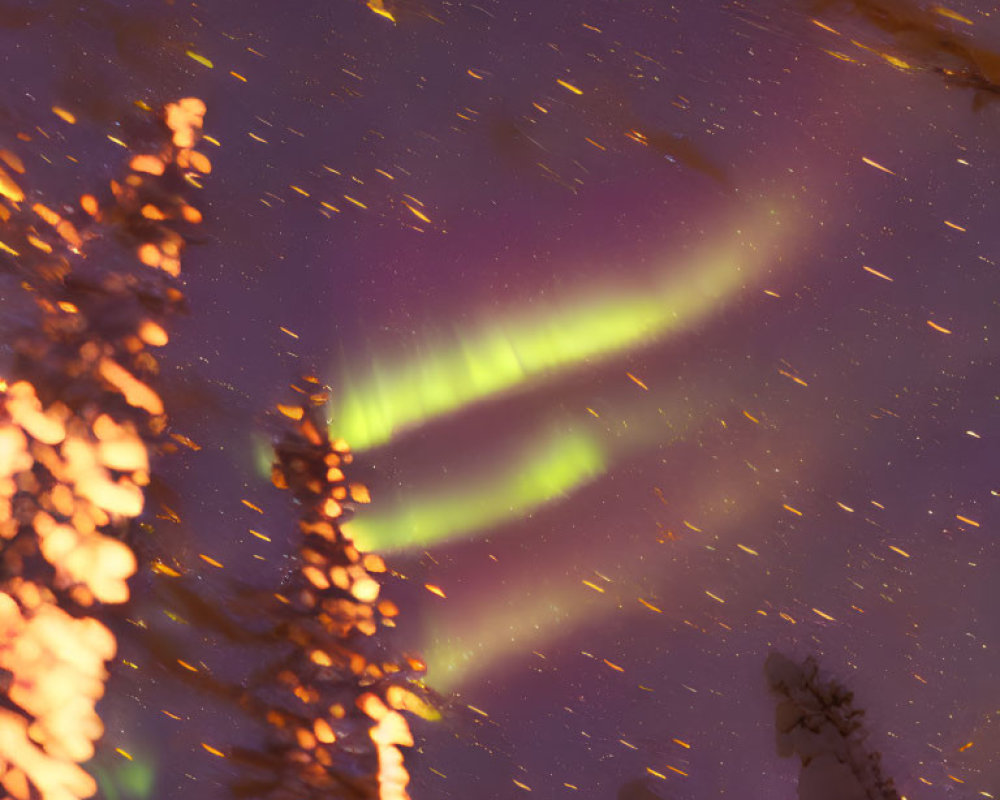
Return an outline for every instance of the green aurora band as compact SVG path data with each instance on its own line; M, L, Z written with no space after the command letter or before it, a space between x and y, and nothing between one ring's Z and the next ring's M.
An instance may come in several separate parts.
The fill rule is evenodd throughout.
M737 294L760 268L770 247L741 244L742 231L738 229L728 242L687 260L691 266L669 272L641 285L628 286L622 281L583 292L549 308L521 309L450 337L427 337L413 348L375 359L367 374L357 375L355 358L345 363L331 410L331 434L346 439L357 452L386 444L400 433L479 401L513 389L541 375L567 369L647 343L694 326ZM776 218L763 225L765 244L771 244L777 236Z
M564 414L548 424L548 430L524 433L524 441L531 442L512 454L509 448L492 454L482 474L423 485L408 485L402 498L391 504L369 506L343 526L345 531L363 551L385 552L421 549L488 532L537 509L557 502L607 473L620 460L684 438L701 420L684 411L682 399L670 392L657 398L632 386L639 397L620 403L614 424L581 413L577 418Z
M515 515L519 516L559 499L575 489L596 479L607 470L607 456L597 439L582 430L550 434L501 471L439 491L412 493L418 498L404 504L396 511L367 511L344 525L344 530L364 551L385 552L407 548L424 547L453 540L467 533L500 525Z

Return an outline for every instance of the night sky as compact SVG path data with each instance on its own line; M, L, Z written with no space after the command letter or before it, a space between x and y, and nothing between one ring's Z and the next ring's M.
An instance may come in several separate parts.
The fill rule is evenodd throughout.
M794 797L798 765L775 752L774 707L762 666L771 649L818 663L855 693L886 771L909 800L1000 796L1000 740L997 507L1000 502L999 241L996 237L1000 144L1000 8L953 1L946 10L897 0L720 2L387 1L142 3L42 1L0 4L0 137L33 132L19 147L38 196L66 202L121 172L137 100L155 107L181 96L203 98L213 169L196 199L206 218L185 253L184 285L191 312L173 331L161 383L176 428L201 445L160 464L180 524L150 516L152 542L202 579L206 599L225 607L229 573L262 587L289 568L293 512L263 470L276 405L297 376L312 371L331 387L330 434L347 438L374 499L348 527L361 546L384 552L394 572L384 592L402 607L394 642L428 660L427 683L444 698L444 721L413 723L419 743L409 763L414 798L614 797L632 780L664 799ZM146 789L116 787L117 797L223 797L233 768L197 746L253 737L237 715L184 688L127 639L109 682L102 764L114 774L122 747L150 769ZM135 579L136 608L162 619L192 662L235 676L250 655L163 615L151 575ZM202 552L227 565L221 573L197 558Z

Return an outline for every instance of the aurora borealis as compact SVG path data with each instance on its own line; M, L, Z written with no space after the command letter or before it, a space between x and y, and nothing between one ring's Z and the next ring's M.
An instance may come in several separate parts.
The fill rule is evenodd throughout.
M481 531L527 513L593 480L607 469L599 446L585 435L553 435L521 459L511 461L500 474L490 473L471 483L456 481L452 493L421 492L421 499L405 503L397 515L363 515L348 524L347 531L363 550L390 551L402 548L421 548L444 542L473 531Z
M527 309L515 309L507 313L487 312L495 318L466 331L456 326L452 336L431 338L388 358L374 357L369 376L359 381L354 374L364 361L350 358L340 369L340 398L331 409L332 428L362 449L384 444L408 428L576 367L654 343L696 325L724 308L728 298L757 280L762 265L761 246L780 223L772 209L770 216L751 216L729 233L734 242L714 242L710 251L680 257L681 267L666 260L670 267L630 286L631 280L620 275L603 285ZM755 232L755 246L740 248L736 240L747 227Z
M415 800L536 796L605 800L636 780L653 798L794 797L797 769L777 756L764 662L771 648L817 661L856 693L886 771L908 799L1000 797L1000 725L995 704L997 627L997 340L1000 243L995 237L1000 15L981 4L879 0L728 2L303 2L292 14L264 1L77 5L51 0L34 9L0 6L0 42L9 79L0 86L0 130L20 143L43 199L109 180L135 134L128 116L178 94L203 97L212 174L196 197L205 219L185 252L187 314L163 350L161 382L177 431L193 443L164 458L136 546L191 577L206 605L226 609L292 567L281 494L268 484L265 445L289 383L307 373L331 388L327 430L354 447L353 475L372 489L345 528L387 559L382 595L400 608L392 641L428 662L427 684L442 694L443 719L415 721L411 792ZM156 753L155 767L134 769L153 798L220 797L236 767L196 743L254 740L236 709L167 675L141 646L124 638L105 701L101 769L130 754ZM148 567L135 579L125 632L140 619L193 667L221 679L238 675L252 655L168 603Z

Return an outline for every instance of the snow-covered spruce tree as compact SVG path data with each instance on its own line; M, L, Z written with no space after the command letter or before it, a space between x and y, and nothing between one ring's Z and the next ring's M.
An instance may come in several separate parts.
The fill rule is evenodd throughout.
M185 225L198 222L202 217L182 196L211 167L207 158L195 150L206 108L200 100L189 98L168 105L158 119L150 117L146 144L137 144L126 176L103 192L83 195L76 204L53 204L32 190L18 148L33 137L25 132L0 145L0 268L22 292L28 309L6 338L13 355L0 380L0 780L3 796L20 800L75 800L95 794L96 782L79 764L90 759L104 728L94 706L102 695L117 639L100 619L102 604L121 604L129 598L128 578L137 570L136 557L123 539L130 521L142 513L151 457L167 425L164 405L153 385L159 367L151 349L167 344L166 324L184 301L177 284Z
M821 680L816 659L809 657L799 665L778 652L771 652L765 663L765 672L771 689L779 698L776 714L777 753L784 757L799 755L802 766L798 788L798 800L901 800L892 780L882 774L880 754L866 747L867 732L862 723L864 711L855 707L853 695L837 682Z
M400 748L414 745L404 711L433 719L439 715L427 702L419 678L426 666L417 658L394 653L385 640L384 628L393 626L398 610L392 601L380 598L380 577L387 569L380 555L360 552L339 525L352 506L369 502L368 488L348 478L352 456L346 441L330 439L317 414L329 394L310 376L295 387L301 394L297 405L278 405L278 410L287 418L285 431L276 444L272 478L276 487L290 491L297 507L298 567L266 613L272 627L269 639L292 644L280 661L267 667L267 680L244 693L241 705L266 722L271 734L263 751L234 751L230 754L245 765L247 778L235 787L239 795L278 800L349 798L360 800L407 800L409 777Z

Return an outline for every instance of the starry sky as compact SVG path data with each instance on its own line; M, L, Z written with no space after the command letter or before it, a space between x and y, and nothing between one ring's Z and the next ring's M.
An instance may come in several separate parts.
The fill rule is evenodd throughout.
M196 557L209 552L242 580L264 586L289 565L291 514L266 478L269 414L295 376L312 371L333 389L329 430L351 442L374 501L348 525L360 545L385 553L394 574L384 590L402 609L394 642L428 660L428 684L442 695L444 720L414 723L419 743L409 763L414 798L619 797L697 798L794 796L797 764L777 756L764 660L771 649L808 656L856 693L887 772L909 800L1000 796L997 602L1000 403L996 373L1000 241L994 237L1000 125L1000 10L963 1L936 8L899 0L717 2L388 0L144 2L0 3L0 134L35 133L22 151L40 196L69 197L120 172L137 101L154 107L183 95L203 98L213 168L197 198L206 220L188 247L183 274L191 313L174 330L161 382L177 428L202 446L161 465L180 524L151 519L155 543L203 578L205 597L224 606L227 583ZM137 785L119 780L116 797L222 797L229 767L196 746L250 735L237 715L183 690L127 641L109 686L104 764L109 774L126 767L112 751L121 746L150 768ZM188 659L235 676L241 660L223 641L168 620ZM138 607L157 614L152 577L137 577Z

